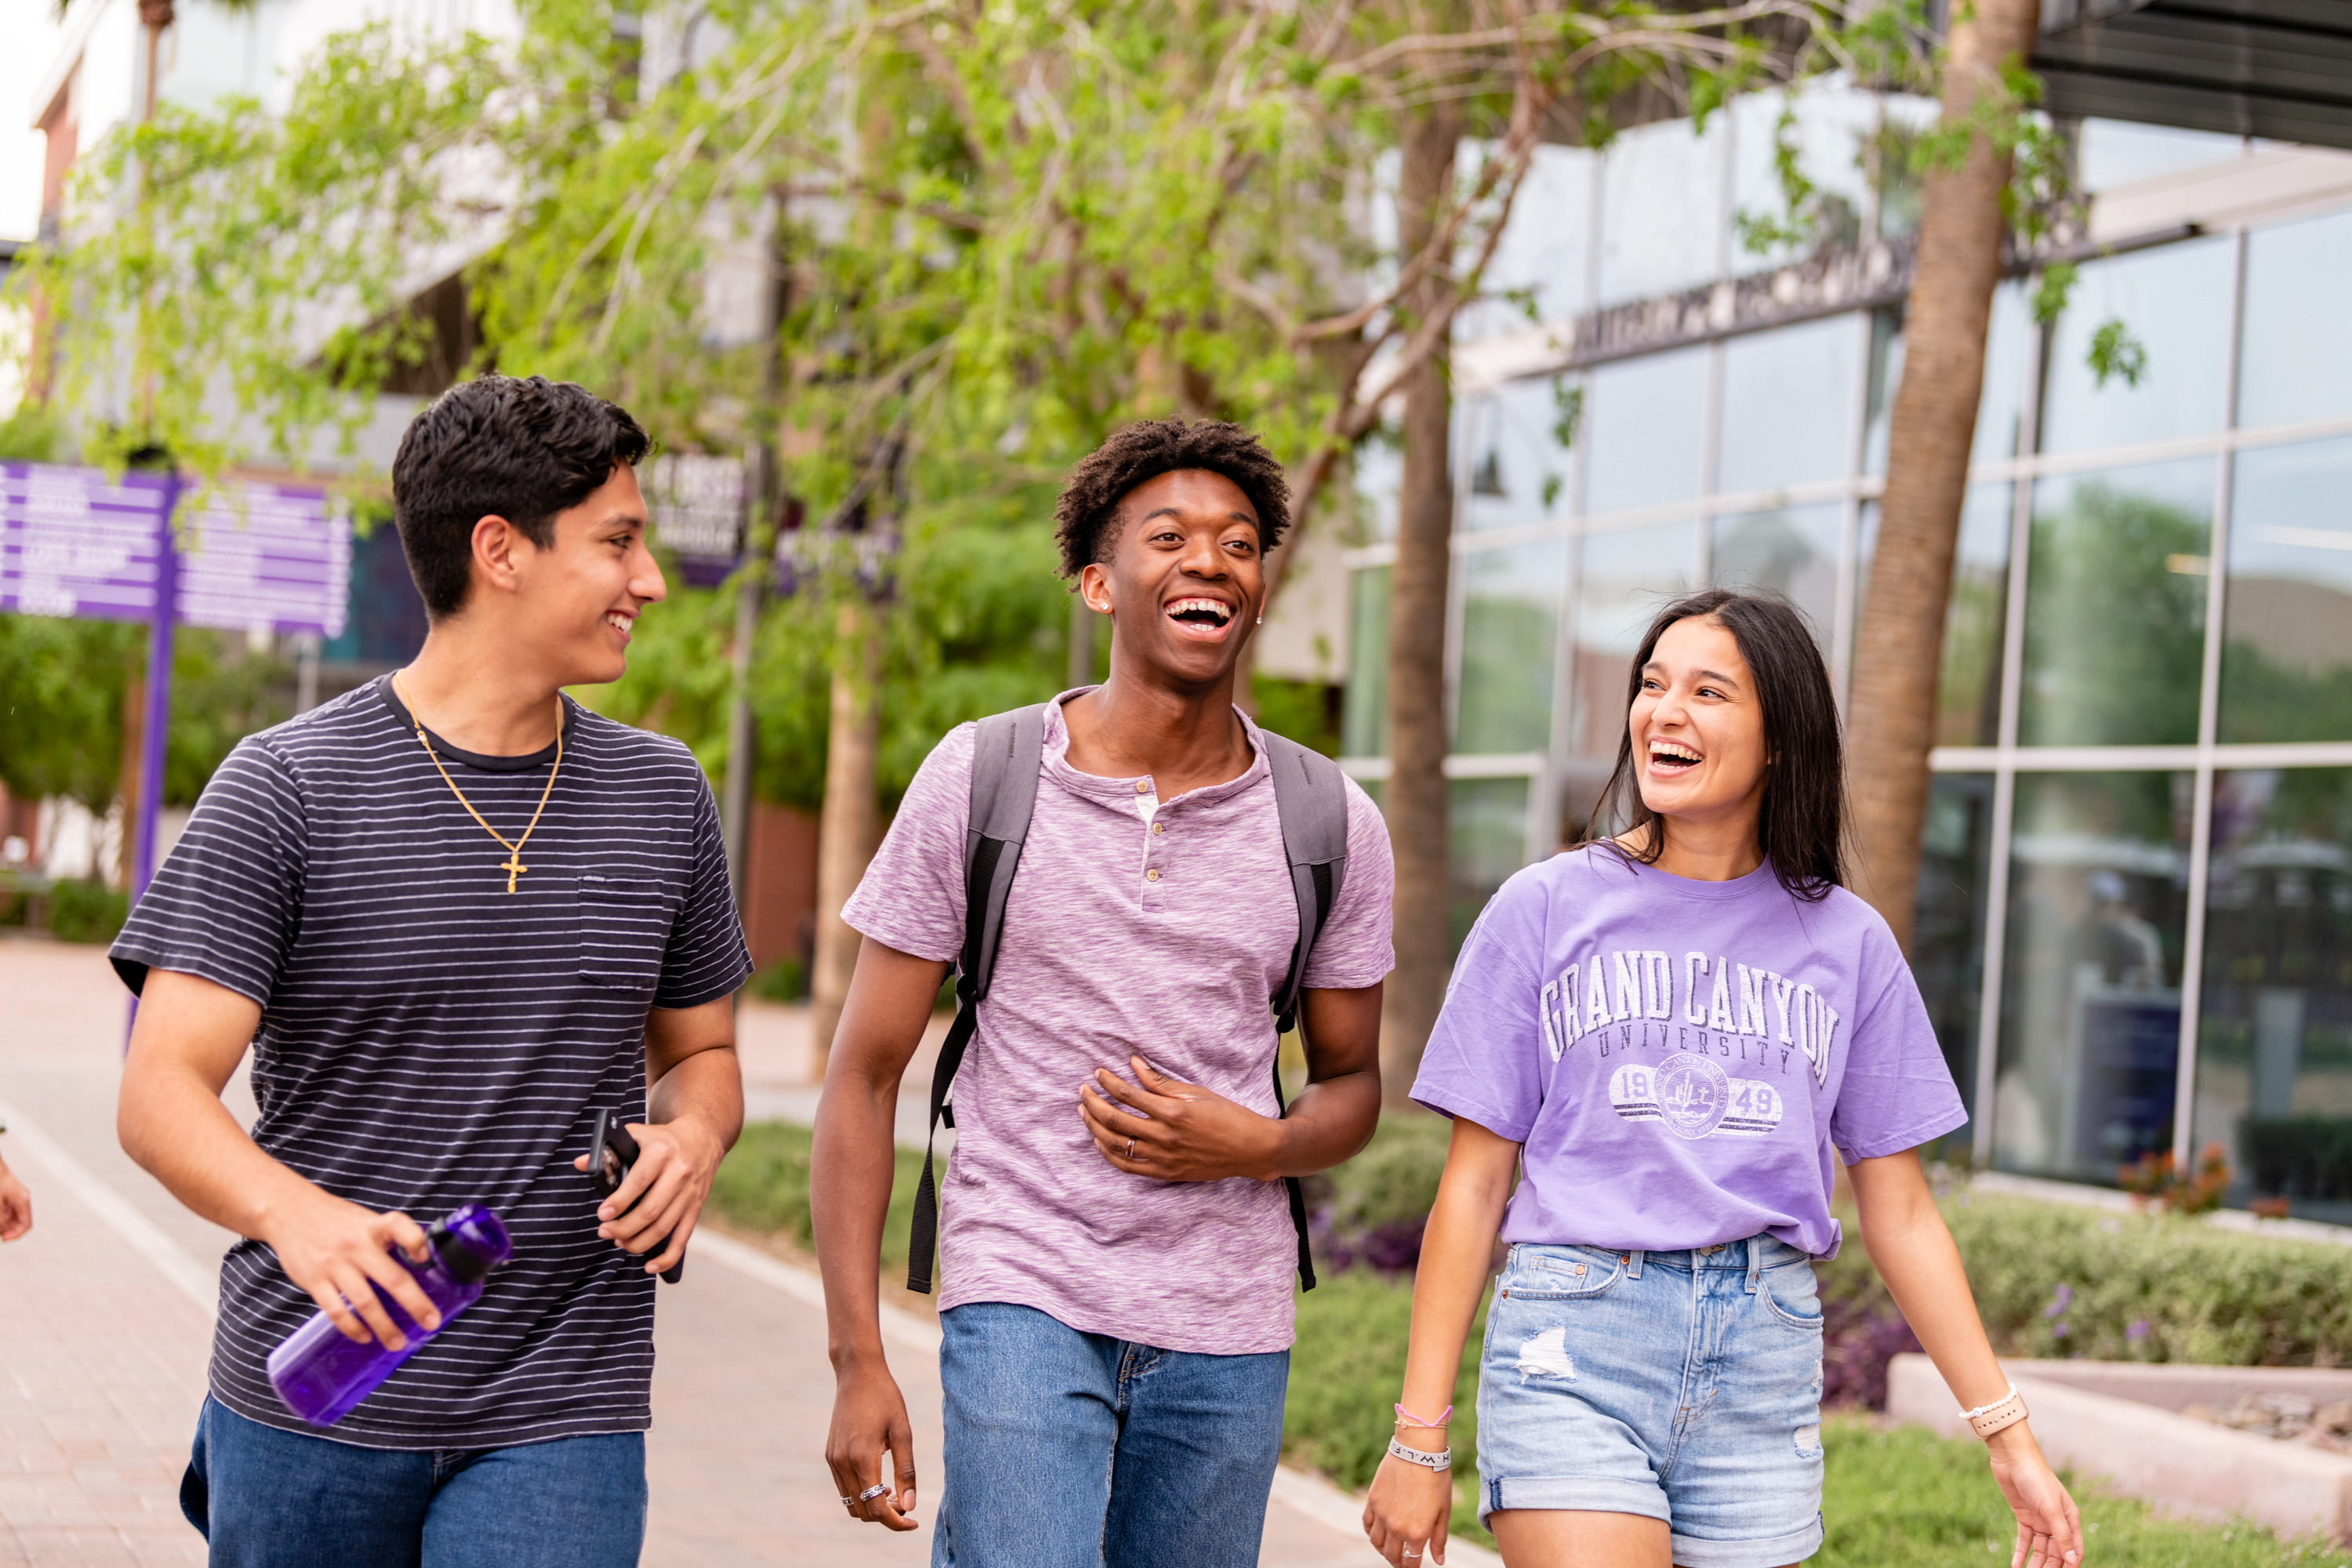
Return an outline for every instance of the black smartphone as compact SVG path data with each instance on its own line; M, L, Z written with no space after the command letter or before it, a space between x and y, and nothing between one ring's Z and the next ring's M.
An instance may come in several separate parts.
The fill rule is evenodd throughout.
M588 1173L603 1195L609 1196L619 1190L639 1155L639 1148L617 1115L600 1108L593 1114ZM682 1279L683 1258L659 1277L674 1284Z

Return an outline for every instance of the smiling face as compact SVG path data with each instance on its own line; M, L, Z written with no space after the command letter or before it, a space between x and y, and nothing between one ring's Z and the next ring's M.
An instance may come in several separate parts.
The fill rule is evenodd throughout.
M539 548L515 530L510 544L516 642L545 664L556 686L607 683L621 678L636 616L646 605L667 597L665 578L645 542L646 510L633 469L621 463L605 484L553 520L551 544ZM477 581L473 594L481 597L484 584Z
M1135 658L1157 675L1186 685L1205 686L1230 677L1264 604L1263 564L1256 515L1240 488L1222 474L1189 469L1161 474L1136 487L1122 499L1108 561L1086 566L1079 584L1089 606L1114 616L1114 659Z
M1712 616L1677 620L1657 638L1629 710L1628 725L1642 801L1652 812L1690 825L1724 822L1758 814L1769 770L1762 710L1752 675L1731 632Z

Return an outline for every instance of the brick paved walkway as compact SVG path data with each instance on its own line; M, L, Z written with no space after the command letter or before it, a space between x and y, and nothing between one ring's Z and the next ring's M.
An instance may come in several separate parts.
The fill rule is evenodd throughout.
M209 1347L209 1284L228 1234L185 1212L115 1145L112 1108L124 1020L123 995L99 950L0 937L0 1110L16 1129L0 1146L34 1191L35 1232L0 1251L0 1568L203 1563L203 1542L178 1516L175 1491L203 1390ZM934 1492L922 1499L926 1529L905 1536L852 1524L840 1509L820 1456L832 1385L813 1276L740 1245L704 1248L681 1285L663 1287L648 1464L653 1502L646 1563L655 1567L927 1563ZM1332 1568L1377 1561L1347 1524L1352 1505L1328 1489L1286 1473L1270 1512L1262 1563L1271 1568ZM799 1020L786 1009L759 1009L746 1017L747 1065L769 1115L813 1109L814 1090L793 1081L805 1050ZM939 1391L924 1320L901 1319L890 1356L916 1418L919 1465L937 1476ZM232 1086L231 1109L251 1116L241 1082Z

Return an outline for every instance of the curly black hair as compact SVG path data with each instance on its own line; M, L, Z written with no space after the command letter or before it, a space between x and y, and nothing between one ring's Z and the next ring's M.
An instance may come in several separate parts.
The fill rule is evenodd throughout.
M1261 551L1276 549L1288 524L1289 489L1283 467L1253 434L1235 423L1213 421L1153 420L1119 429L1070 471L1057 502L1056 518L1063 576L1076 579L1086 565L1102 561L1118 525L1119 502L1139 485L1164 473L1199 469L1220 474L1240 489L1256 514Z

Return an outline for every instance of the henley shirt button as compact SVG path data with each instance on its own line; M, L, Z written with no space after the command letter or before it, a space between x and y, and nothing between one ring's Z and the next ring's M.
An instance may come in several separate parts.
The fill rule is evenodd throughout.
M1146 870L1146 880L1155 882L1160 879L1160 871L1156 868Z
M1151 832L1155 835L1164 834L1164 825L1156 821L1152 824Z
M1148 779L1138 781L1135 786L1137 794L1148 794L1151 792L1151 782Z

